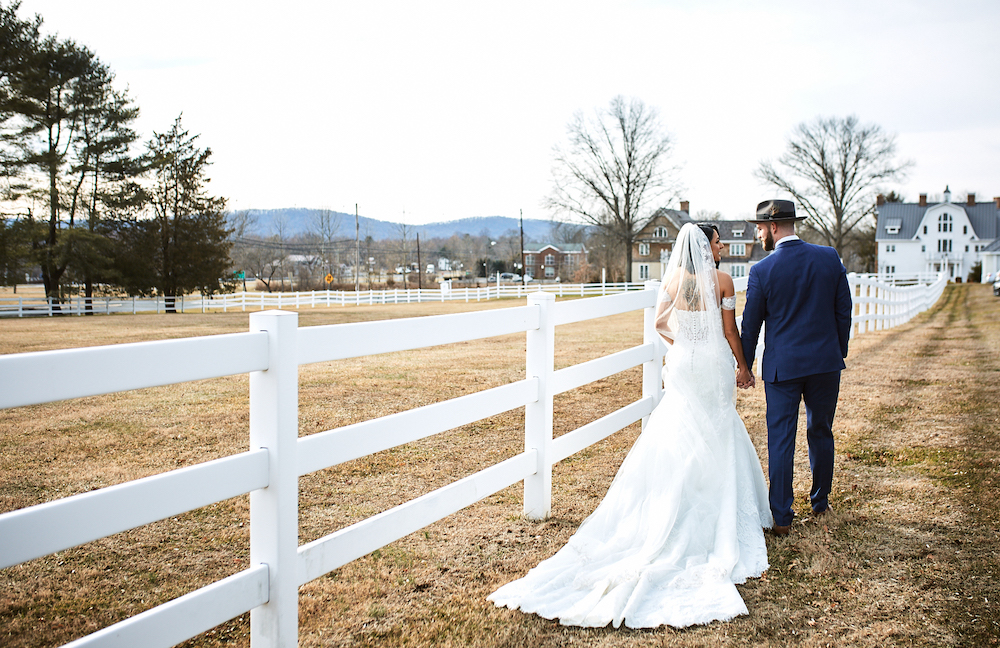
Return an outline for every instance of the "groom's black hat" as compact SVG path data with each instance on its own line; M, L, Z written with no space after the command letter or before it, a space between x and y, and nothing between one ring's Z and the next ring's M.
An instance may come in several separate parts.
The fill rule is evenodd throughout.
M762 223L779 222L798 221L805 220L806 217L797 217L795 211L795 206L792 201L784 200L767 200L758 204L756 214L756 219L747 219L746 222L751 223Z

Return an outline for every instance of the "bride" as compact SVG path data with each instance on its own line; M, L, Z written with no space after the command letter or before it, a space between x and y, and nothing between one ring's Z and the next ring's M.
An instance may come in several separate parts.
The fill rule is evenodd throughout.
M519 609L572 626L649 628L664 625L679 627L730 619L748 612L735 584L760 575L769 567L762 529L772 527L767 491L759 459L735 407L734 355L739 369L740 385L754 381L741 350L735 319L735 296L732 278L717 268L722 248L717 229L711 225L684 224L671 254L657 301L656 331L671 345L663 368L664 394L618 472L603 501L559 552L488 597L498 606Z

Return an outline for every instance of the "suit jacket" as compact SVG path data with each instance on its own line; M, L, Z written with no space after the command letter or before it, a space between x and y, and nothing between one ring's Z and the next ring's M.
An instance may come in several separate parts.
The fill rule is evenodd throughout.
M765 344L760 373L766 383L845 369L853 306L845 269L833 248L814 245L798 240L791 240L780 244L769 256L751 267L742 322L741 340L745 357L751 362L754 357L761 325L765 324Z

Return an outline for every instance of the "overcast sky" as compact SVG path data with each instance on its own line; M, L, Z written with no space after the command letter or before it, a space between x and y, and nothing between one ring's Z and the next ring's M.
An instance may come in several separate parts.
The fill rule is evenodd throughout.
M906 182L893 188L915 201L918 193L975 192L981 201L1000 194L1000 3L994 0L805 2L798 0L757 3L714 1L412 1L259 2L254 0L22 0L21 15L41 14L45 31L85 44L110 66L142 112L138 127L144 139L168 128L176 116L213 151L211 191L229 199L229 208L325 207L381 219L419 223L492 215L550 218L540 203L551 187L552 146L563 141L572 113L605 107L614 95L637 97L656 110L675 143L673 158L692 210L720 211L726 219L748 215L759 200L777 195L751 176L760 161L779 157L794 126L820 116L856 116L896 134L900 157L916 163Z

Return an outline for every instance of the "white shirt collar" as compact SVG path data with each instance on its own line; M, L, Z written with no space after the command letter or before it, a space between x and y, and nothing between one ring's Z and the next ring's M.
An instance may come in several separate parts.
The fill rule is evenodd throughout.
M800 240L798 236L794 234L784 237L775 243L775 249L782 244L789 241Z

